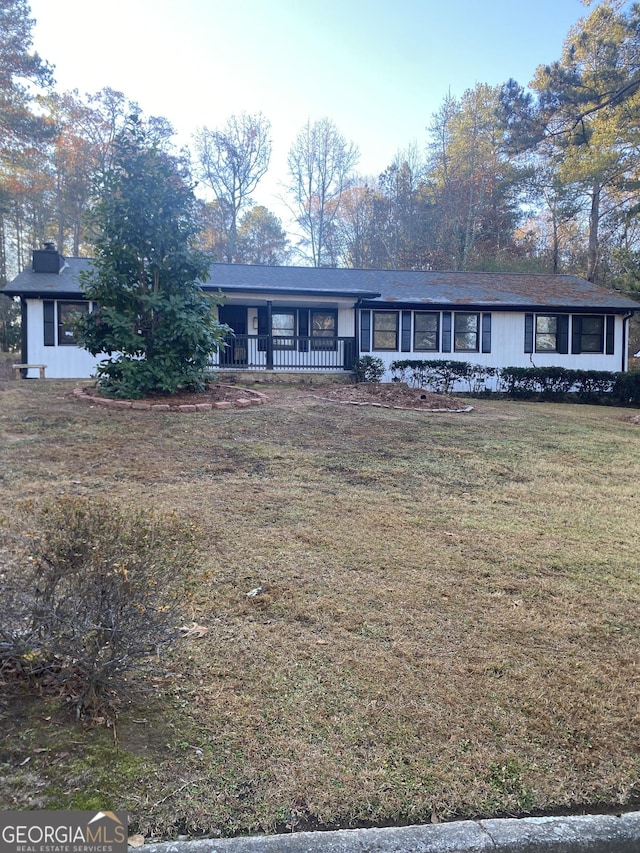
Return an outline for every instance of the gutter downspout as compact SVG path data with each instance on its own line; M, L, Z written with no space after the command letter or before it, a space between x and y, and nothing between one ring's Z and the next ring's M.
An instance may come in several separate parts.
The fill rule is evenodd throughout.
M21 363L25 364L29 363L28 354L28 334L27 311L27 302L24 296L20 296L21 327ZM22 370L22 377L25 378L27 374L28 370Z
M636 314L635 310L623 315L622 342L622 362L621 371L625 373L628 369L628 331L630 319Z

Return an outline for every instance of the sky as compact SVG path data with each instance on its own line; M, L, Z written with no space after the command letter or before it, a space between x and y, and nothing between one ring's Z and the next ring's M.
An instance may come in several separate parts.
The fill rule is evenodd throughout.
M35 49L54 66L58 91L77 89L83 95L110 86L138 103L145 114L166 116L176 130L179 144L190 144L197 128L222 129L230 115L262 113L272 124L273 149L269 172L254 195L254 200L281 215L277 198L285 194L287 151L306 122L329 117L345 138L360 149L359 174L377 175L390 165L396 153L416 144L421 152L427 144L427 128L448 93L457 98L477 83L498 85L511 78L527 86L537 66L559 59L568 29L590 11L578 0L274 0L40 0L30 0Z

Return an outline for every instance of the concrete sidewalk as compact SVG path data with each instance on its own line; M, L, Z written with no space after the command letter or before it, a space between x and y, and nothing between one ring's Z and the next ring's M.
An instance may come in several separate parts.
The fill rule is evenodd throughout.
M640 853L640 811L616 816L605 815L464 821L433 825L392 828L347 830L324 832L302 832L293 834L161 843L140 847L141 853L315 853L320 850L324 853Z

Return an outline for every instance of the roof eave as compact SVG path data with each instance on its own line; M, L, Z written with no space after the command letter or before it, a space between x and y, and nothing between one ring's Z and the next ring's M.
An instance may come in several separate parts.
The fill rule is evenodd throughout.
M358 300L369 299L375 299L382 294L371 291L360 291L334 290L307 288L287 288L265 285L260 287L236 285L215 285L208 282L202 285L202 289L208 292L237 293L243 293L263 296L270 293L281 295L319 297L323 296L347 298Z
M573 305L542 303L511 303L452 301L440 300L429 301L421 300L398 300L391 298L384 298L377 300L365 300L360 306L364 308L375 308L384 307L397 309L410 308L415 309L418 305L423 310L477 311L481 312L496 311L494 312L520 311L533 312L574 313L578 311L586 313L631 313L640 312L640 302L635 308L630 305L619 305L586 303L577 303Z

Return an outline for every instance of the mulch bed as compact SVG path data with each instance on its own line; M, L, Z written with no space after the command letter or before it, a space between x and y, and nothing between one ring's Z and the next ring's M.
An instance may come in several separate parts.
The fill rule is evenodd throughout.
M317 399L356 405L368 405L399 409L451 412L470 412L474 408L461 400L451 396L429 392L422 389L413 389L402 383L362 383L355 385L342 385L329 386L312 395Z
M474 408L457 398L412 388L403 383L373 383L351 384L338 383L319 388L316 393L308 394L300 387L300 397L341 404L362 405L407 410L438 412L470 412ZM281 390L275 387L268 394L231 385L216 384L199 393L187 392L170 395L149 395L141 400L125 401L101 397L94 388L80 388L75 390L76 397L90 403L115 408L128 408L159 411L200 411L212 409L258 405L268 402L270 397L278 398ZM287 396L291 396L291 389L287 389Z
M384 408L436 412L471 412L473 408L457 398L409 387L403 383L369 383L351 384L337 383L321 387L311 394L300 388L299 396L327 402L349 404L359 406L376 406ZM228 385L211 385L204 391L196 393L186 391L179 394L151 394L141 400L115 400L101 396L95 388L76 388L74 392L76 397L90 403L113 408L125 408L142 410L187 412L258 405L268 402L270 397L277 398L283 393L276 385L268 389L269 393ZM291 389L287 389L286 395L291 397Z

